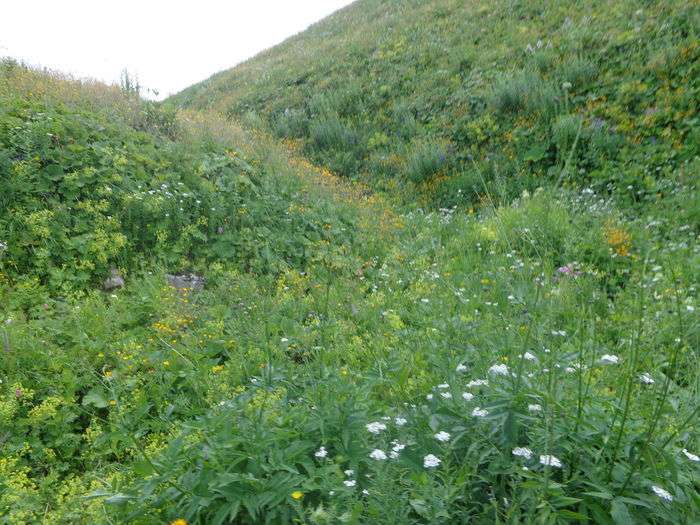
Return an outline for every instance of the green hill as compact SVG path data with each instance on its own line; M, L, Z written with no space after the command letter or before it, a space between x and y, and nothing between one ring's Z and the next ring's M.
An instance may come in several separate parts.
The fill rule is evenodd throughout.
M698 300L700 209L698 138L698 3L676 2L492 2L370 0L357 2L284 43L161 104L141 100L128 86L110 87L29 69L9 60L0 61L0 523L150 524L525 523L675 524L700 522L700 386Z
M214 108L236 118L255 115L280 136L300 140L305 154L337 173L369 182L375 188L391 189L409 183L408 200L416 199L411 185L416 184L430 200L449 205L477 201L484 194L484 182L492 191L496 186L506 199L556 181L582 183L607 191L613 186L635 198L661 191L666 174L698 154L698 101L700 97L700 49L698 44L699 4L680 0L575 2L498 0L488 3L457 0L360 0L304 32L242 64L191 87L171 99L178 105L192 108Z

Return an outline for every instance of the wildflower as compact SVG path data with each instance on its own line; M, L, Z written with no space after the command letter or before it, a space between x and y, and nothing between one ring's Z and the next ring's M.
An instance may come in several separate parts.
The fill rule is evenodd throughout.
M455 370L459 373L463 373L467 371L467 366L463 364L459 363Z
M356 485L356 480L346 480L343 482L346 487L355 487Z
M171 522L170 525L187 525L187 521L184 519L180 518Z
M653 485L652 487L651 485L651 490L659 497L664 500L669 502L673 500L673 497L669 492L662 488L658 486Z
M380 422L374 422L367 424L366 427L369 432L373 434L379 434L379 433L387 428L385 424Z
M392 441L392 450L397 453L402 451L407 445L403 444L396 440Z
M642 383L647 384L654 384L655 382L654 380L649 373L645 372L639 376L639 379Z
M686 310L691 313L695 311L695 310L694 306L690 305L686 305Z
M615 355L605 354L600 358L600 362L603 364L615 364L619 363L619 357Z
M433 399L433 394L431 393L426 395L426 399L430 401L431 400Z
M697 455L690 452L686 449L682 449L682 453L690 460L696 462L700 461L700 457Z
M324 446L321 446L319 450L314 453L315 457L320 458L325 458L328 454L328 453Z
M528 411L531 412L541 412L542 410L542 406L539 404L529 404L528 407Z
M363 489L362 492L363 495L369 495L369 491L367 489Z
M440 432L439 432L434 435L435 439L436 439L441 442L447 442L450 440L451 436L448 432L442 431Z
M483 379L479 379L477 380L473 380L468 383L467 386L469 388L481 386L488 386L488 380Z
M354 475L354 470L350 469L344 471L344 474L349 477L353 475Z
M543 465L561 468L562 464L559 459L552 455L539 455L539 462Z
M424 457L424 461L423 464L425 468L433 468L437 467L441 464L441 460L433 454L429 454Z
M397 426L404 426L407 422L407 420L405 418L401 417L396 417L394 421Z
M480 408L481 407L477 407L472 411L471 415L474 417L484 417L488 415L488 410Z
M384 451L383 451L379 449L374 449L369 455L370 458L379 461L386 460L387 456Z
M565 82L563 82L562 87L564 90L568 90L572 88L572 83L567 81Z
M526 352L522 357L526 360L531 361L535 361L537 360L536 356L529 352Z
M439 385L436 387L440 389L445 389L449 388L449 384L448 383L444 383Z
M450 399L452 398L452 394L449 392L441 392L441 397L445 399Z
M304 493L298 490L291 493L291 497L295 500L300 500L304 497Z
M461 394L463 395L462 396L465 401L471 401L474 397L475 396L471 393L469 392L465 392Z
M509 371L507 365L503 364L497 364L495 365L494 365L489 368L489 372L493 375L508 375Z
M532 452L529 448L523 447L517 447L512 450L512 453L514 456L523 457L529 460L532 456Z

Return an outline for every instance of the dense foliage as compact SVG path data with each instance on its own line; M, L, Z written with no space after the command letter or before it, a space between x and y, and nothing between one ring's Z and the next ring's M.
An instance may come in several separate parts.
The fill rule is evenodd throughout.
M487 6L444 0L430 2L362 0L279 47L182 94L177 101L243 116L250 132L213 113L182 112L137 98L136 93L32 71L7 60L0 65L0 523L158 523L185 524L334 523L697 523L700 519L700 324L698 320L700 205L697 121L697 7L678 2L606 3L500 2ZM169 286L166 273L204 276L203 291ZM126 285L106 292L102 284L114 269ZM267 126L294 141L277 142L258 128ZM328 168L369 181L372 188L335 175Z

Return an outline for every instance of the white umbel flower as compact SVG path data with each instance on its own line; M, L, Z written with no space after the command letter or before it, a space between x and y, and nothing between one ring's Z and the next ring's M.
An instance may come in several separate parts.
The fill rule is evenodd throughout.
M384 451L383 451L379 449L374 449L369 455L370 458L379 461L386 460L387 456Z
M462 394L462 398L466 401L471 401L474 397L475 396L471 393L469 392L465 392L463 393Z
M441 397L445 399L450 399L453 397L451 393L446 391L440 393Z
M321 446L319 450L314 453L315 457L319 458L323 458L327 457L328 453L324 446Z
M542 406L539 404L529 404L528 407L528 411L533 413L542 411Z
M460 363L456 368L456 372L461 373L463 373L467 371L467 366L463 364Z
M407 419L406 419L402 417L396 417L394 421L397 426L403 426L407 423Z
M356 480L346 480L343 482L346 487L350 487L351 488L356 486Z
M605 354L601 356L600 361L602 364L618 364L619 362L619 357L615 355Z
M639 376L639 379L642 383L647 384L653 384L656 382L655 381L647 371Z
M478 380L474 380L470 381L467 385L467 389L468 388L483 386L488 386L488 380L482 379L476 379Z
M442 431L440 432L439 432L434 435L435 439L436 439L441 442L447 442L450 440L451 436L448 432Z
M427 454L424 458L423 464L425 468L433 468L437 467L441 464L441 460L436 456L432 454Z
M477 407L475 408L474 408L471 414L474 417L485 417L489 414L488 410L480 408L481 407Z
M653 485L655 486L651 486L651 490L660 498L666 501L670 502L673 500L673 496L666 490L658 486Z
M373 434L379 434L381 431L386 430L386 426L384 423L380 422L372 422L368 424L367 423L366 427L369 432Z
M496 365L492 365L489 369L489 373L493 375L508 375L509 371L507 365L503 364L494 364Z
M559 459L552 455L539 455L539 462L543 465L560 468L562 467L562 463Z
M529 459L531 458L533 453L532 452L529 448L523 447L517 447L512 450L512 454L515 456L522 457Z

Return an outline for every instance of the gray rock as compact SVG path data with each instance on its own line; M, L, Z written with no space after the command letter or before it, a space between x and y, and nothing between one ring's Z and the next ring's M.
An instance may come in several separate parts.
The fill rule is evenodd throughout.
M188 290L201 291L204 287L205 281L204 277L194 274L173 275L167 274L166 279L169 285L179 290Z
M103 285L104 291L110 291L116 289L121 288L125 285L125 281L116 268L112 268L110 271L110 276L104 281Z

